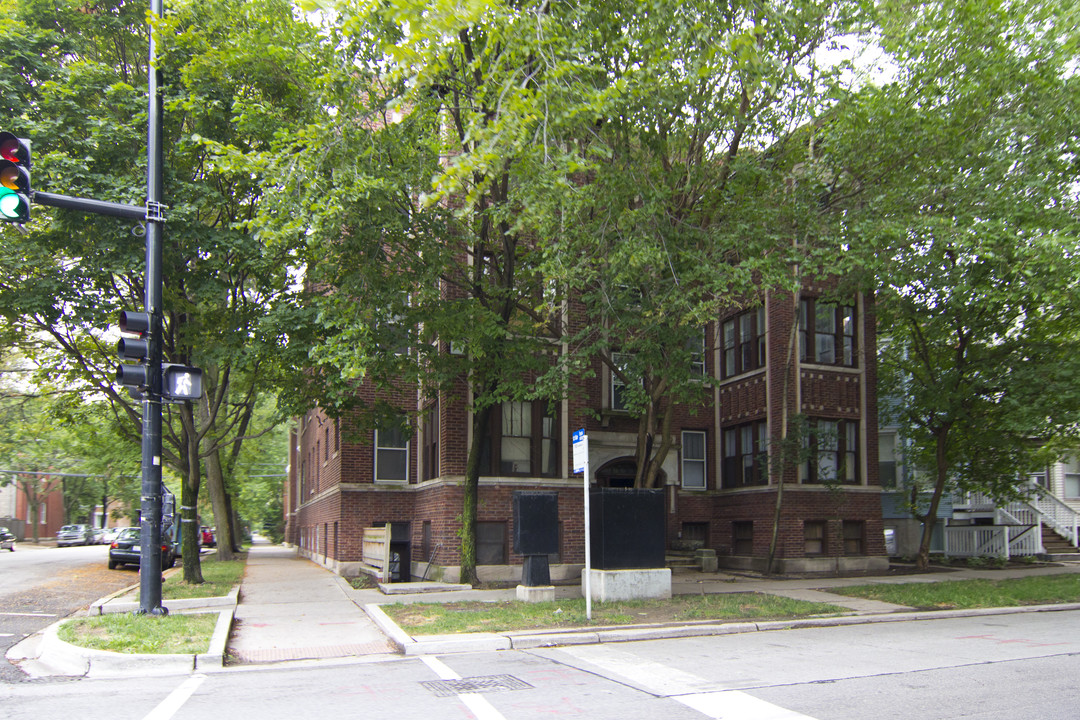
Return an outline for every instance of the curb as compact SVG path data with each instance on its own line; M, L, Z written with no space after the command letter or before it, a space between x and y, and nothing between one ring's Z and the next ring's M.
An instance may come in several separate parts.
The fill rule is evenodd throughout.
M218 617L207 651L203 653L167 654L139 654L90 649L70 644L58 638L60 626L74 618L64 618L8 649L7 658L15 664L27 663L25 670L32 676L59 675L97 678L112 677L129 677L133 674L144 675L188 674L196 670L206 671L223 669L227 645L236 610L239 588L239 584L225 597L169 600L169 606L180 614L205 614L216 613ZM120 591L97 601L90 607L89 616L136 611L140 604L131 602L107 604L112 598L125 594L129 589Z
M167 606L169 610L183 613L192 611L231 607L235 608L238 603L239 585L237 585L225 596L206 598L196 598L174 599L167 601ZM120 602L113 602L114 598L123 594L128 591L121 592L94 602L89 609L89 615L101 615L134 612L140 609L140 603L132 601Z
M509 649L522 650L563 646L728 635L783 630L848 626L867 624L938 620L1025 613L1071 611L1080 610L1080 603L1061 604L927 611L904 611L881 614L859 614L777 621L681 624L658 626L624 626L608 628L592 628L561 631L538 631L502 634L488 633L411 637L403 630L376 604L363 605L364 610L405 656L415 656L471 652L486 652Z

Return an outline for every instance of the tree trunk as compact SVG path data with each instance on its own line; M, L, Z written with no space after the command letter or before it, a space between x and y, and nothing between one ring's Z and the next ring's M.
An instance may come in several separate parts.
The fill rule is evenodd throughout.
M798 319L800 295L794 292L792 324L788 339L787 356L784 368L784 376L782 385L780 435L780 451L783 455L789 452L788 444L790 416L789 409L789 401L791 378L794 371L794 356L798 333ZM772 531L767 555L765 575L772 574L779 542L779 535L782 515L784 488L784 470L787 464L786 458L777 463L777 489L774 508ZM774 463L770 462L766 471L771 475Z
M476 546L480 455L483 441L487 434L492 408L487 407L473 414L472 438L466 468L460 534L461 545L460 558L460 577L459 582L474 585L479 582L476 567L477 563Z
M243 537L242 526L238 513L233 509L232 496L227 491L225 497L225 501L227 509L227 515L232 537L232 548L234 553L242 552Z
M181 490L180 525L184 580L190 584L200 584L204 582L199 556L197 508L201 475L198 438L195 432L194 415L190 402L186 402L181 405L180 414L183 428L181 443L186 453L186 470Z
M949 428L940 428L934 432L935 440L935 470L936 474L934 488L929 507L926 513L922 515L916 514L913 507L913 514L924 524L919 548L916 560L916 567L920 570L926 570L929 565L929 553L939 505L946 485L947 475L947 465L946 450ZM917 497L913 497L913 506L917 501Z
M651 436L643 460L639 460L639 465L643 464L645 471L642 483L635 487L654 488L658 486L663 464L673 445L671 430L673 407L671 403L664 404L661 400L656 403L655 414L650 411L650 416L654 422L659 418L659 426ZM656 438L659 434L659 447L656 446ZM656 448L653 453L652 448Z
M230 520L229 506L226 500L227 493L220 461L220 452L216 448L205 457L207 488L215 519L215 536L218 554L218 558L222 561L229 561L234 560L232 524Z
M206 455L206 471L207 489L215 520L215 536L219 560L230 561L234 559L232 529L230 519L229 506L226 501L227 492L222 469L219 447L215 444L214 448ZM209 396L205 393L198 401L200 419L205 426L210 423Z

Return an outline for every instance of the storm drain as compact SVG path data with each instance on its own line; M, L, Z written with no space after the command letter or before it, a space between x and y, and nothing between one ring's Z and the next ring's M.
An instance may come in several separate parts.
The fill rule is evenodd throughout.
M534 687L519 679L509 675L494 675L450 680L424 681L420 683L438 697L446 697L461 694L503 692L527 689Z

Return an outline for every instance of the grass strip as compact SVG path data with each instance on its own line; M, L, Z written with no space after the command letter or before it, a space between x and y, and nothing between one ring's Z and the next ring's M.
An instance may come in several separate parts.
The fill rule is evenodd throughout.
M236 560L224 562L219 560L216 554L200 560L204 584L191 584L184 581L182 573L178 572L162 584L162 600L196 598L219 597L227 595L239 581L244 571L247 554L241 552Z
M207 653L218 617L217 613L157 616L121 613L108 615L76 618L64 623L59 629L58 635L61 640L85 648L135 654L182 654Z
M584 598L565 599L553 602L528 603L519 601L390 604L380 606L404 631L416 635L447 634L470 632L498 632L689 621L714 621L721 622L780 619L844 613L841 607L756 593L728 593L702 596L676 596L670 599L599 603L593 603L591 621L586 618Z
M1062 574L998 580L953 580L928 583L878 584L853 586L841 588L830 588L828 592L876 600L927 610L1003 607L1080 602L1080 574Z
M218 617L218 613L184 614L172 614L165 616L153 616L120 613L100 616L75 618L63 624L58 631L61 640L81 647L125 653L172 654L202 653L208 651ZM166 608L169 600L192 598L220 597L228 594L239 581L244 571L247 555L242 552L236 560L225 562L219 561L216 554L200 560L204 584L191 584L182 580L182 574L176 573L162 585L162 600Z

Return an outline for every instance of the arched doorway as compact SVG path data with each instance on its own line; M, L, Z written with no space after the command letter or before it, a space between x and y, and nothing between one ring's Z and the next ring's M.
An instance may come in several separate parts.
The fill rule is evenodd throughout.
M620 457L606 463L595 472L596 483L599 487L616 488L633 488L637 465L635 458L631 457Z

